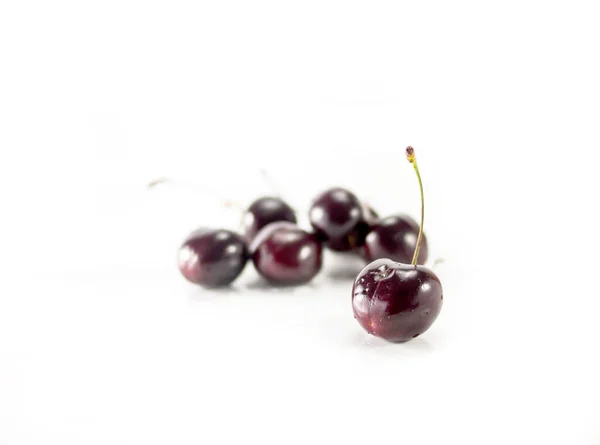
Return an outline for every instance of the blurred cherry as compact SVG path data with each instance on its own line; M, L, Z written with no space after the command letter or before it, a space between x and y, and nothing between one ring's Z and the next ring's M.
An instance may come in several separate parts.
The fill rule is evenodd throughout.
M229 284L239 276L244 268L248 258L248 249L245 241L240 235L228 230L197 229L188 236L179 250L178 265L183 276L192 283L210 287L224 286Z
M321 240L331 249L337 251L350 251L363 245L366 235L370 228L365 215L365 209L363 205L353 193L342 188L337 187L325 191L315 198L309 211L309 219L317 237Z
M381 219L373 225L366 237L363 249L363 254L367 261L372 261L382 258L388 258L397 262L410 263L416 247L419 230L419 226L410 216L404 215L394 215ZM428 248L426 236L423 235L419 252L418 264L424 264L428 256Z
M272 284L289 285L302 284L308 282L320 271L322 263L322 246L314 235L303 230L294 224L287 222L275 222L268 225L258 232L250 246L250 253L257 271Z
M244 233L249 243L262 228L271 223L281 221L296 223L296 216L294 211L286 202L279 198L275 197L262 197L253 202L246 211L243 218Z

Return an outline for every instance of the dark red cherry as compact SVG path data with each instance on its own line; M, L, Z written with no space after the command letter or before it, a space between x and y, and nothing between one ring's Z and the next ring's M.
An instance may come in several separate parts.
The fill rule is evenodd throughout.
M315 199L309 211L309 219L317 237L333 250L340 251L347 251L352 250L363 245L367 233L370 228L364 213L364 207L355 195L349 191L342 188L333 188L324 192Z
M259 231L250 246L251 257L258 272L271 283L285 285L303 284L310 281L321 269L322 261L322 246L315 236L288 222L274 222Z
M294 210L285 202L281 199L276 197L262 197L253 202L245 213L243 218L244 234L249 242L254 238L260 229L271 223L279 221L287 221L292 223L296 223L296 216Z
M180 248L178 261L180 270L184 277L191 282L209 287L224 286L229 284L238 277L244 268L248 258L248 250L245 240L238 234L228 230L199 229L191 233Z
M373 225L366 237L363 252L365 259L370 262L377 259L386 258L399 262L410 264L415 250L418 237L419 226L410 216L402 215L396 215L383 218ZM423 234L419 252L418 263L423 265L426 261L428 256L427 238Z
M388 259L380 259L371 263L362 270L355 280L352 295L352 304L355 317L363 328L373 335L395 342L402 342L414 338L423 333L433 324L441 309L443 297L442 285L438 277L429 269L423 266L416 266L398 263Z

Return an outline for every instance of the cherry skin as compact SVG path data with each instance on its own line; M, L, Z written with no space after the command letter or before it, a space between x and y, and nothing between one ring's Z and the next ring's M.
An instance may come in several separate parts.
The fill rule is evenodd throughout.
M287 285L296 285L309 282L321 269L322 261L322 246L314 235L303 230L294 224L287 222L275 222L262 229L256 236L250 246L250 251L253 262L258 272L272 284Z
M315 199L309 211L309 219L317 237L331 249L337 251L349 251L362 246L369 229L365 208L355 195L349 191L339 187L330 189L324 192Z
M418 236L419 226L411 217L404 215L394 215L382 219L373 225L366 237L363 249L363 255L367 261L371 262L377 259L386 258L399 262L406 263L410 263L414 253ZM426 261L428 256L427 238L423 235L419 252L418 263L423 265Z
M352 304L355 317L361 326L371 334L393 342L402 342L410 340L425 332L435 321L442 307L443 295L442 286L438 277L429 269L423 266L417 266L395 262L389 259L379 259L369 264L360 272L355 281L352 293Z
M253 202L249 207L245 213L243 219L244 232L246 239L250 242L262 228L271 223L279 221L287 221L293 223L297 223L295 212L286 202L279 198L275 197L262 197Z
M180 248L178 262L180 271L187 280L193 283L209 287L226 286L238 277L244 268L248 258L248 250L245 240L238 234L228 230L198 229L190 234Z

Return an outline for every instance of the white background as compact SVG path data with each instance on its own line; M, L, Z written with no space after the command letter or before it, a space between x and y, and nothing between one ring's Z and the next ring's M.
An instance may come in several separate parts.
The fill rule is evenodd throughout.
M600 106L599 15L593 2L506 2L202 1L65 1L43 2L2 0L0 16L0 444L219 444L223 443L600 444L598 237L597 203ZM423 337L399 346L368 336L353 319L350 303L351 281L358 265L328 256L322 274L310 285L291 290L265 289L251 266L229 291L209 292L186 284L174 265L178 245L189 230L202 225L236 227L240 216L219 203L231 199L245 206L256 197L273 192L259 171L266 168L278 191L304 215L313 195L331 185L347 185L384 215L401 211L418 215L417 182L401 151L410 143L417 149L427 197L426 226L433 256L447 260L437 270L444 284L445 306L436 324ZM144 185L159 175L175 179L149 192Z

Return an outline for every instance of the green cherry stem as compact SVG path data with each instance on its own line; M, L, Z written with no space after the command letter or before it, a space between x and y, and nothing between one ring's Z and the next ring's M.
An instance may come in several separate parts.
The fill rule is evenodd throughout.
M421 201L421 218L418 236L414 253L411 264L416 267L418 259L423 234L424 218L424 195L422 181L418 166L413 147L409 145L406 149L406 155L408 160L413 166L416 173L419 184Z

